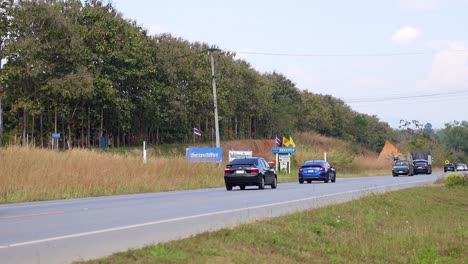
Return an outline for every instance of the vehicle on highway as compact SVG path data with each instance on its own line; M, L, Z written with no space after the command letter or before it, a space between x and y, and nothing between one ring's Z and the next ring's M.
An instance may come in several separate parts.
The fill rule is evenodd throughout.
M336 171L334 167L330 165L327 161L323 160L308 160L303 163L300 167L298 173L298 179L300 184L303 184L306 180L309 184L313 181L323 181L327 184L329 181L334 182L336 181Z
M414 169L414 173L415 175L420 174L428 174L426 175L432 174L432 165L427 162L429 161L425 160L415 160L413 161Z
M451 171L455 171L455 165L452 163L447 163L449 164L445 164L444 167L444 172Z
M468 168L467 164L459 163L461 164L457 164L456 169L456 171L467 171L468 169Z
M258 157L250 157L248 158L240 158L232 160L226 167L224 173L225 186L228 191L231 191L234 186L239 186L241 190L245 190L246 186L258 186L259 189L264 189L266 185L270 185L272 189L277 189L277 175L275 171L274 167L270 166L264 158Z
M408 160L398 160L396 161L395 161L392 167L392 173L393 177L397 177L400 175L404 175L413 176L414 174L414 167L413 163Z

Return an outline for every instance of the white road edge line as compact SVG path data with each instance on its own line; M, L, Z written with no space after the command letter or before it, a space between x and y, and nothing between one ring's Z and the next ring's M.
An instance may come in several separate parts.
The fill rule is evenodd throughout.
M365 191L369 191L375 189L383 188L387 188L395 186L400 186L412 184L417 183L427 182L429 183L434 181L432 180L422 180L420 181L414 181L405 183L401 183L384 186L372 187L355 190L324 195L298 199L281 202L241 208L210 213L201 214L190 216L176 218L156 221L139 224L125 226L80 233L49 238L16 243L11 244L4 246L0 245L0 249L6 249L10 248L42 243L47 242L66 239L98 234L129 229L165 223L197 218L222 214L242 211L262 208L274 206L291 203L299 202L316 199L339 195Z

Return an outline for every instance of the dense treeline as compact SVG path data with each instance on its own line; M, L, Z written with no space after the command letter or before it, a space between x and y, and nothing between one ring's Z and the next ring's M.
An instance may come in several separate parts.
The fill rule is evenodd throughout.
M202 141L212 142L214 137L214 119L211 80L211 67L208 53L209 45L202 43L194 43L166 34L151 36L134 22L123 19L113 6L98 0L80 1L39 0L25 1L2 0L0 33L2 49L1 57L7 61L1 72L3 88L4 143L13 142L27 144L33 142L37 146L48 146L52 132L57 131L64 135L63 147L94 145L102 134L111 135L118 146L137 143L144 139L152 143L189 142L193 140L192 128L199 127L203 134ZM289 135L297 131L315 131L322 134L352 140L378 152L386 139L397 140L396 132L376 117L355 112L341 100L327 95L321 95L299 90L292 81L279 73L259 73L245 61L237 59L232 52L219 52L215 54L221 139L272 138L276 135Z

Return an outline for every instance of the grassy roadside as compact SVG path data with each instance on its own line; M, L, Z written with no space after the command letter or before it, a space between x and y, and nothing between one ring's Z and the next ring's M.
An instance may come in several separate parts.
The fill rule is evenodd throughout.
M468 258L468 221L468 190L467 186L450 188L439 185L404 190L377 195L372 195L359 200L250 224L242 225L236 228L201 234L191 238L147 247L140 250L133 250L115 254L107 258L85 262L83 263L465 263Z
M223 168L216 168L214 164L200 163L191 163L182 158L175 157L171 158L163 157L148 159L148 163L144 165L140 156L127 156L119 154L77 149L65 152L56 152L48 150L30 149L14 147L0 149L0 203L12 203L30 201L76 198L123 194L169 191L176 190L217 187L223 185Z

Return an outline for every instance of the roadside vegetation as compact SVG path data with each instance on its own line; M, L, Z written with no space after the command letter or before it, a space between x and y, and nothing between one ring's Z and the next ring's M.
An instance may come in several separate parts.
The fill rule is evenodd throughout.
M82 263L241 263L465 263L468 258L468 221L468 189L467 185L457 184L454 188L438 185L409 189L377 195L371 195L362 199L250 224L245 224L234 228L200 234L191 238L147 247L143 249L114 254L110 257Z

